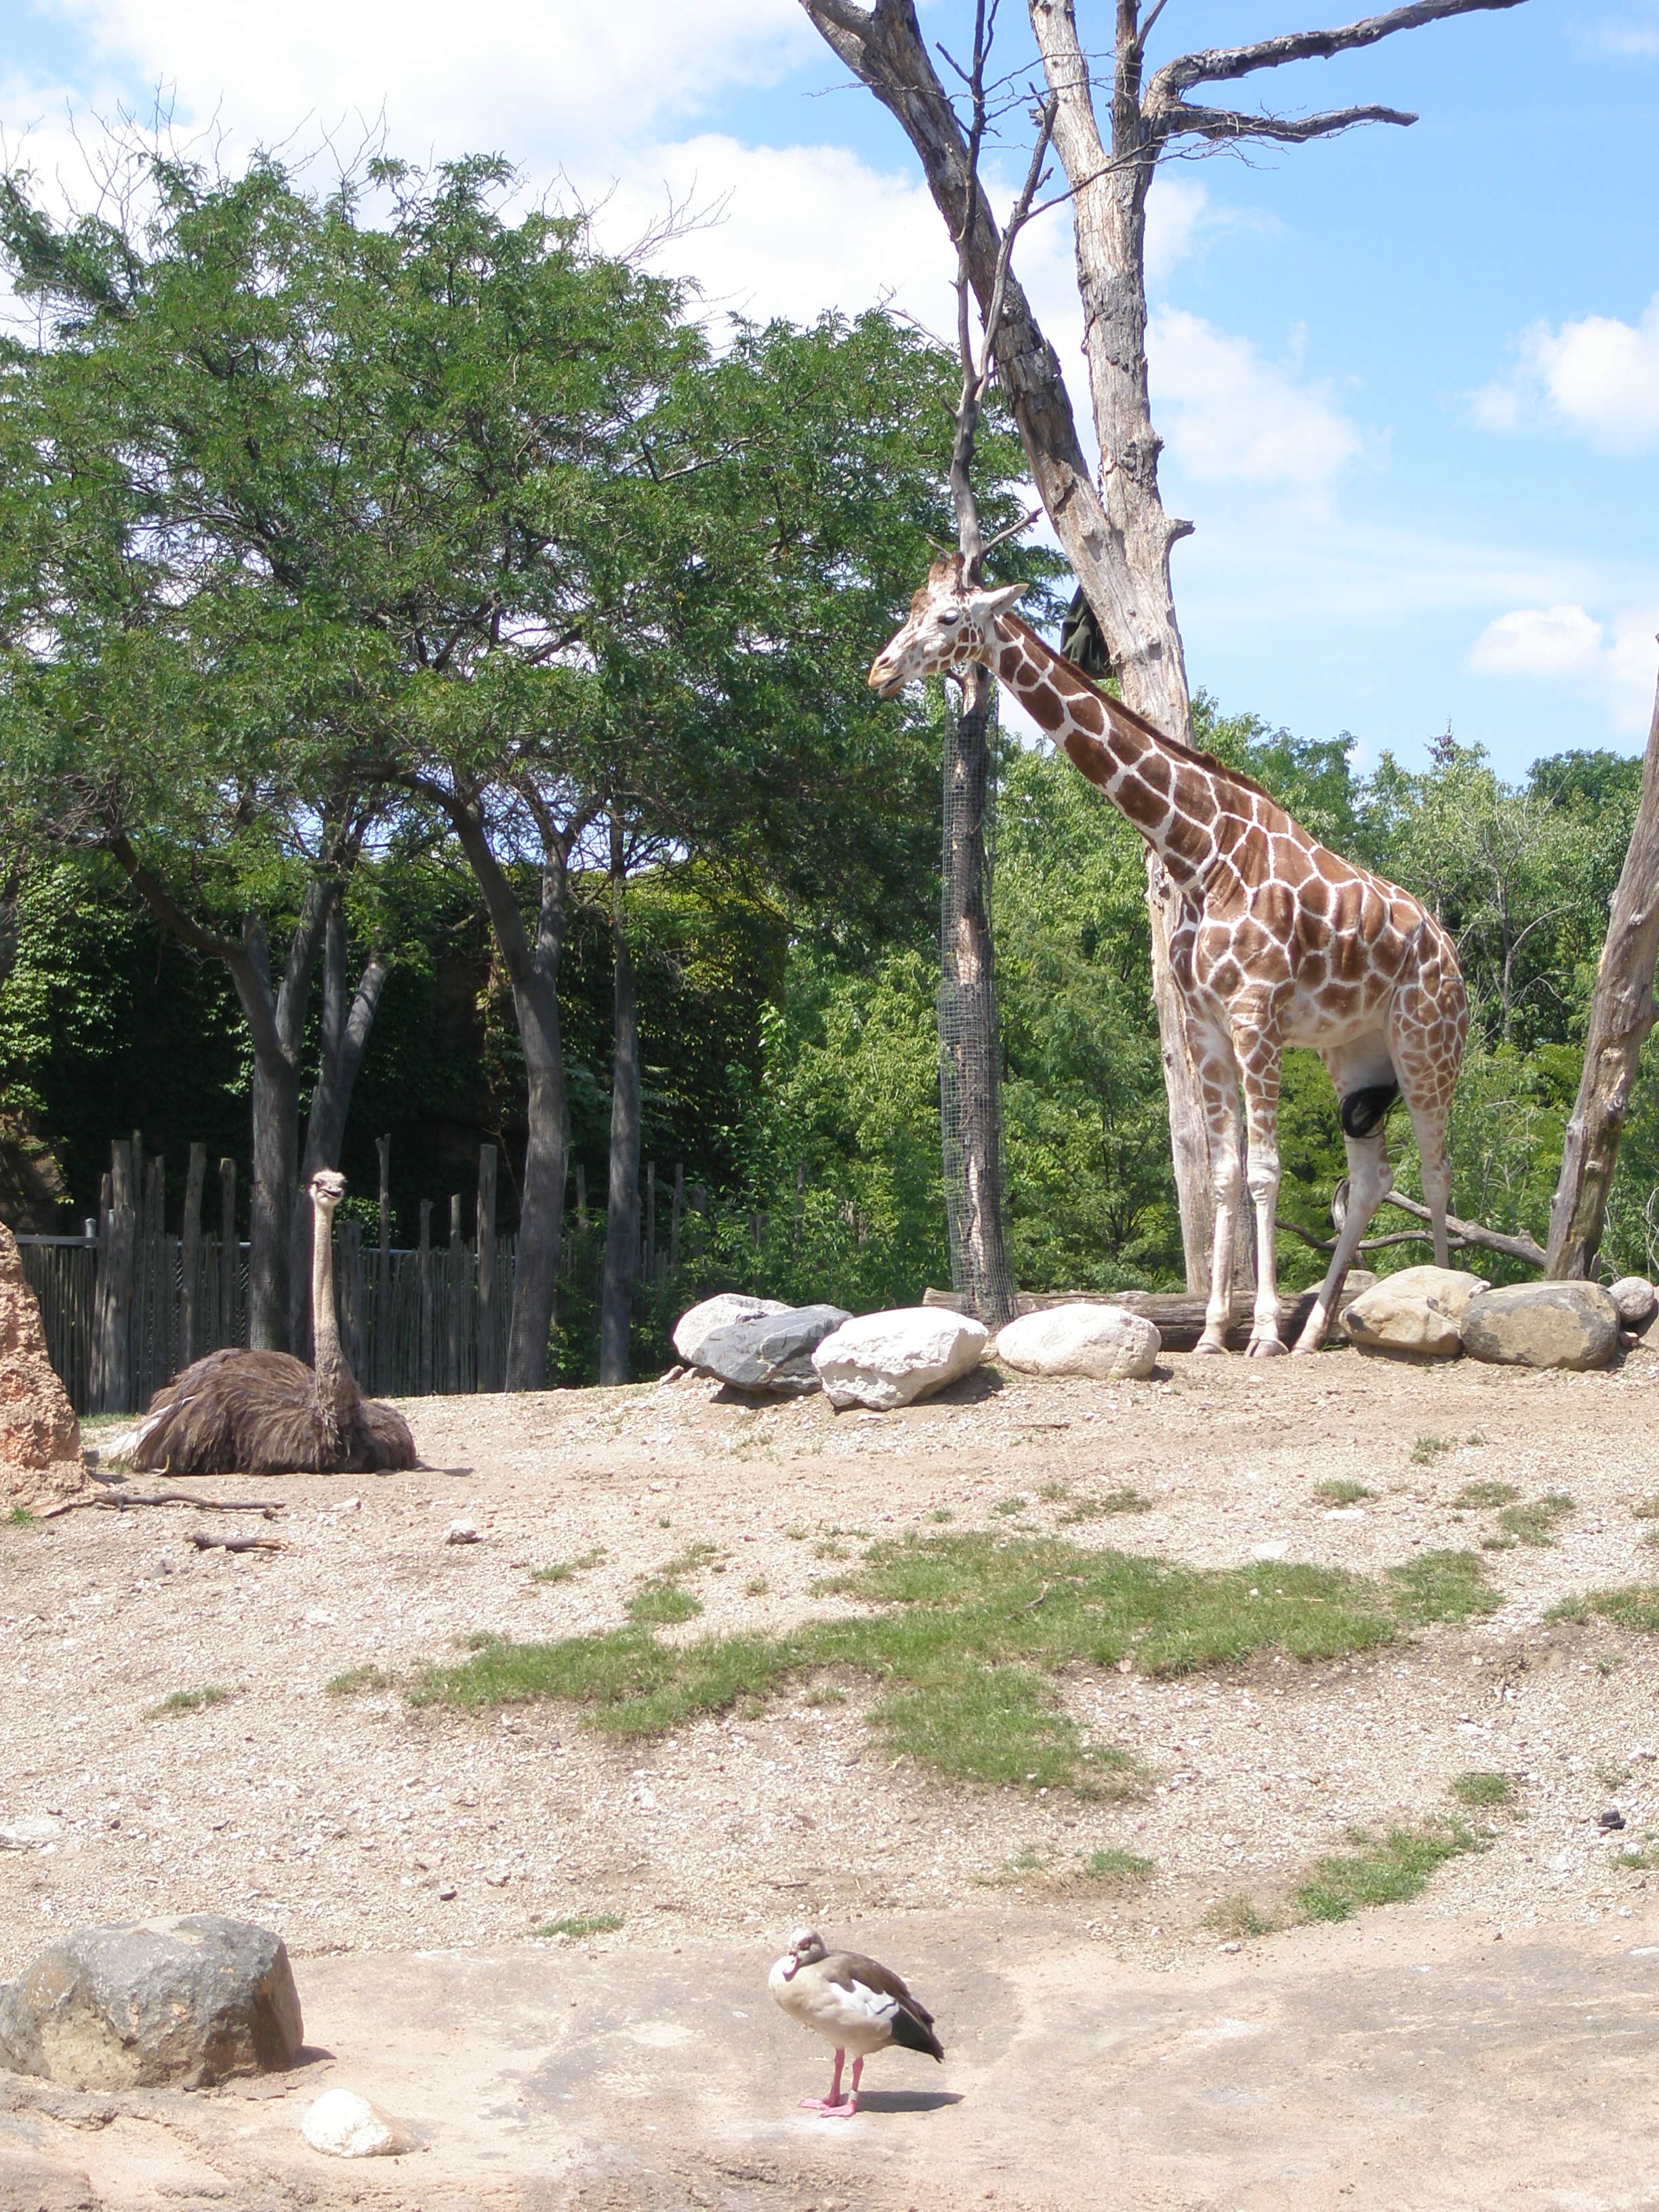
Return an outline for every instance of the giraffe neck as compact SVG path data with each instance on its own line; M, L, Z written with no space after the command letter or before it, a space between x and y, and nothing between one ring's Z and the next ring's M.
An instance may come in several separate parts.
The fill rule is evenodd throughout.
M1213 848L1208 834L1195 841L1194 829L1240 811L1236 792L1197 756L1173 750L1144 719L1111 698L1016 617L1003 615L984 658L988 665L1086 777L1099 786L1181 881L1195 878Z

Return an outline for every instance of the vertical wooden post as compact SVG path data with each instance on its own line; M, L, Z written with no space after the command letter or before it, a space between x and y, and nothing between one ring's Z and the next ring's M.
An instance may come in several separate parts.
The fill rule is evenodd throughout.
M692 1197L693 1208L697 1217L693 1239L695 1255L700 1259L705 1255L707 1242L708 1193L707 1184L700 1183L694 1188Z
M646 1200L644 1278L647 1285L654 1284L657 1243L656 1227L656 1170L654 1163L647 1163L646 1169Z
M225 1347L237 1344L237 1297L239 1256L236 1233L236 1165L233 1158L222 1158L219 1165L221 1211L220 1294L220 1343Z
M379 1245L377 1252L374 1374L375 1389L382 1395L390 1395L392 1382L392 1359L389 1164L391 1138L389 1133L375 1139L379 1163Z
M131 1410L131 1328L137 1216L134 1197L132 1148L129 1143L118 1139L112 1145L111 1225L108 1278L110 1292L105 1311L105 1340L102 1363L104 1382L104 1411L125 1413Z
M587 1196L585 1165L578 1161L574 1169L576 1198L577 1224L579 1236L585 1237L588 1229Z
M136 1364L137 1403L144 1406L173 1371L169 1358L169 1323L172 1317L171 1277L165 1235L165 1158L159 1153L148 1160L145 1169L143 1243L144 1247L143 1296L138 1309L142 1332L142 1355Z
M356 1374L362 1373L364 1347L362 1247L362 1224L354 1218L346 1218L337 1231L343 1291L342 1331L347 1360Z
M422 1199L419 1208L417 1381L420 1395L430 1395L434 1389L433 1292L430 1231L432 1200Z
M677 1273L679 1263L679 1250L681 1224L684 1200L684 1169L682 1162L675 1167L672 1201L668 1260L668 1273L672 1277Z
M206 1144L194 1141L190 1147L181 1230L180 1255L181 1291L179 1366L186 1367L199 1355L198 1313L201 1286L199 1280L201 1216L206 1165Z
M500 1388L496 1358L495 1224L497 1149L494 1144L483 1144L480 1148L479 1176L476 1224L477 1279L477 1389L481 1391L493 1391Z
M449 1298L447 1317L446 1389L450 1394L459 1393L462 1387L461 1326L465 1297L465 1252L461 1235L461 1200L459 1194L453 1194L450 1204Z
M106 1360L109 1335L108 1316L112 1302L112 1175L106 1171L101 1178L94 1267L92 1334L88 1350L88 1406L93 1413L107 1410L106 1401L107 1388Z

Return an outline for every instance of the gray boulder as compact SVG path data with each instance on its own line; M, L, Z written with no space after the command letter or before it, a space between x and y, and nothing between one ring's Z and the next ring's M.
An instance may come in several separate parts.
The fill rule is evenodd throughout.
M1628 1276L1617 1279L1608 1286L1608 1293L1619 1312L1621 1323L1627 1328L1639 1331L1644 1328L1654 1315L1659 1298L1652 1282L1638 1276Z
M1421 1360L1456 1358L1462 1347L1460 1319L1472 1299L1490 1288L1486 1279L1462 1270L1419 1265L1375 1280L1346 1306L1341 1319L1349 1338L1360 1350Z
M849 1319L846 1311L829 1305L812 1305L735 1322L705 1336L694 1361L702 1370L738 1389L779 1396L803 1395L822 1387L811 1358L817 1346Z
M81 1929L45 1951L21 1978L0 1986L0 2066L85 2091L155 2086L207 2086L229 2075L283 2069L294 2062L304 2037L300 2002L285 1946L272 1930L214 1915L192 1915Z
M1582 1370L1603 1367L1612 1360L1619 1341L1620 1313L1607 1291L1586 1280L1515 1285L1484 1292L1469 1302L1460 1325L1462 1345L1470 1356L1490 1363Z
M700 1302L681 1316L675 1328L672 1340L678 1358L687 1365L698 1366L702 1346L711 1334L736 1323L787 1311L787 1306L782 1302L735 1293L722 1293Z

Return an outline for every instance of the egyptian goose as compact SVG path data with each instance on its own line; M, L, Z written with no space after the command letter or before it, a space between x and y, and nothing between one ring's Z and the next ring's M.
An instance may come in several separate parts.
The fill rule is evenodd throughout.
M800 2100L801 2108L829 2117L854 2117L861 2070L866 2056L894 2044L943 2059L944 2051L933 2027L933 2015L914 1996L900 1977L864 1954L828 1952L820 1935L803 1929L792 1936L787 1951L773 1966L769 1978L769 1993L785 2013L830 2041L835 2049L835 2068L828 2098ZM844 2099L840 2087L847 2051L854 2052L851 2088Z

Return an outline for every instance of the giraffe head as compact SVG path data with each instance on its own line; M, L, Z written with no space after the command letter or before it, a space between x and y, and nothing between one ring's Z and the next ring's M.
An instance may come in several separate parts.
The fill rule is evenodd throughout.
M996 618L1016 603L1027 586L1018 584L995 591L963 583L963 559L959 554L935 560L924 585L914 595L908 618L872 663L868 683L884 697L892 696L906 684L935 672L964 670L971 662L991 660L996 648Z

